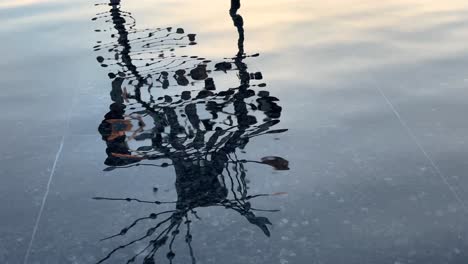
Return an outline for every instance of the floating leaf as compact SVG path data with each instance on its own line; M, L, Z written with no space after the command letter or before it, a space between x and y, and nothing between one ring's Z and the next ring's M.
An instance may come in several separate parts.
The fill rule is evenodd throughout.
M116 153L112 153L112 156L117 157L123 158L136 159L143 159L145 158L133 155L125 154Z
M280 157L273 156L269 156L261 159L261 162L272 167L276 170L289 170L289 161Z

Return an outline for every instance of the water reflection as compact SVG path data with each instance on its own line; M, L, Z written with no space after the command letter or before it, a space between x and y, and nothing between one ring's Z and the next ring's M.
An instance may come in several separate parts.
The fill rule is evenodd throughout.
M129 259L127 263L136 262L140 256L144 263L153 263L157 252L167 244L167 257L171 263L174 256L173 243L185 225L185 240L193 263L197 262L192 249L191 219L198 218L195 209L202 207L220 206L237 212L262 230L265 235L270 236L268 217L255 215L259 212L273 212L277 210L263 210L252 207L251 200L260 196L267 196L273 194L248 194L246 163L257 163L270 166L277 170L289 170L288 160L280 157L270 156L255 160L238 159L237 151L242 151L253 138L266 134L283 133L288 129L272 129L280 120L282 108L276 103L280 101L261 88L266 86L261 72L250 72L246 60L260 54L246 54L244 50L244 21L239 12L240 0L232 0L229 15L238 33L237 54L233 57L216 62L196 56L177 55L178 51L197 44L195 34L187 34L183 28L137 29L135 20L131 14L122 10L120 1L113 0L105 4L111 10L97 14L93 20L104 21L112 28L102 28L95 31L110 33L113 41L108 42L98 41L94 49L101 54L97 59L101 66L112 69L108 75L112 82L110 110L99 126L99 131L107 145L106 152L108 156L105 162L109 170L139 166L174 167L176 175L175 185L177 194L177 202L148 201L132 198L117 198L95 197L99 200L131 201L156 205L174 204L174 209L152 213L145 217L137 219L118 233L106 239L124 236L139 223L148 220L153 220L155 224L141 237L120 246L111 251L99 263L107 261L119 250L141 243L147 245ZM237 82L233 88L222 81L218 82L221 75L235 75Z

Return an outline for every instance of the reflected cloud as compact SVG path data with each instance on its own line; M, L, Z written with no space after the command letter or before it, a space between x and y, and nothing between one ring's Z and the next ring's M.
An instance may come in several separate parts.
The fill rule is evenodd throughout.
M58 0L5 0L1 2L0 3L0 9L8 9L21 7L26 6L36 5L41 4L55 2L61 2Z

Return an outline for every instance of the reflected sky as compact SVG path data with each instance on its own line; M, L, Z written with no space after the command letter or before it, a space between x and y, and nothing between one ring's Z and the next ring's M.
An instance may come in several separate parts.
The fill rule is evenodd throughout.
M228 210L209 208L197 212L204 221L194 221L197 258L204 263L310 263L402 263L463 263L468 257L468 232L466 225L468 129L463 117L467 113L468 57L467 1L450 0L446 1L400 0L378 1L337 0L329 1L245 1L239 12L243 16L245 34L244 47L247 54L261 54L244 60L251 72L262 72L268 93L281 101L281 128L288 128L289 132L258 137L246 145L241 159L260 161L262 157L281 157L291 163L289 171L277 171L254 164L248 164L249 194L287 192L288 195L260 198L255 207L280 209L268 218L272 224L269 238ZM93 48L103 36L93 30L107 24L91 20L101 7L84 0L68 1L41 0L17 1L0 1L0 37L5 51L0 62L0 110L2 114L0 173L4 180L0 187L0 199L7 201L0 214L0 263L22 263L30 243L29 263L95 263L119 244L109 241L98 241L152 211L151 207L91 200L91 197L139 197L145 200L177 200L178 194L174 187L175 170L137 166L126 170L108 169L104 162L113 156L106 152L108 143L97 130L112 103L109 94L112 85L108 75L113 66L99 68ZM238 54L238 32L229 14L229 1L144 1L125 1L125 10L132 13L141 29L172 26L196 34L197 44L177 51L177 56L194 55L209 59L214 64ZM217 88L226 87L239 80L235 72L216 78ZM177 98L179 89L165 89L162 101ZM132 140L129 150L148 146ZM146 129L153 127L152 119L145 117ZM36 225L38 233L31 239L32 230ZM42 218L37 217L44 199ZM170 84L178 83L171 72ZM126 259L130 254L121 254L117 259ZM64 142L62 151L57 153L60 142ZM132 120L134 128L138 129L138 120ZM204 112L200 119L211 119ZM206 250L214 240L217 245ZM187 81L176 76L182 85ZM150 97L144 94L144 101L150 101Z
M290 52L289 57L296 56L304 58L301 64L294 63L282 73L285 78L290 78L295 74L313 74L314 80L331 79L334 73L348 72L403 63L419 63L448 56L455 56L464 50L467 33L464 29L467 22L464 15L468 5L462 1L429 2L425 1L349 1L328 1L324 3L319 1L276 1L272 4L267 1L258 1L245 3L245 19L249 21L245 28L256 37L247 39L246 46L253 50L262 50L265 55L271 54L273 60L277 51ZM219 57L234 52L229 44L234 40L230 22L220 10L227 10L229 5L228 1L219 1L208 5L197 2L161 1L155 9L153 1L140 1L136 3L128 3L128 10L137 15L142 28L158 25L178 25L200 29L198 35L211 45L197 47L196 53L202 56L210 55ZM8 1L2 2L0 11L6 18L0 30L6 34L13 31L32 30L62 21L68 21L72 24L83 19L93 9L84 1L76 1L76 4L70 5L63 1ZM313 73L306 73L305 68L311 62L321 66L315 68ZM56 41L66 42L63 38ZM439 41L432 41L435 37Z

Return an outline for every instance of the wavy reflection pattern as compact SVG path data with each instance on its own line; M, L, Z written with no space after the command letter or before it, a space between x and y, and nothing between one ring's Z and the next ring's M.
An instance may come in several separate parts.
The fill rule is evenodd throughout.
M192 247L191 218L198 218L196 208L220 206L237 212L262 230L265 235L270 236L268 217L256 216L257 212L273 212L277 210L263 210L252 207L251 200L257 197L283 194L248 194L246 163L256 163L270 166L277 170L289 170L289 162L281 157L271 156L264 157L257 161L238 158L237 152L242 151L253 138L266 134L283 133L288 129L272 129L280 120L282 108L276 103L280 101L261 88L266 87L261 72L250 72L245 59L259 56L259 54L245 54L244 49L244 20L238 12L241 0L232 0L229 14L238 34L237 55L217 62L196 56L177 55L178 51L197 45L196 34L187 34L183 28L172 27L148 29L137 29L136 22L131 13L121 10L121 0L112 0L99 6L110 6L110 10L98 14L92 19L111 27L94 30L110 34L110 41L97 41L94 50L100 54L96 59L101 66L110 69L108 76L112 80L110 96L112 101L109 112L105 116L98 129L107 146L106 171L137 166L174 167L176 176L175 183L178 200L167 202L142 200L135 198L94 197L98 200L113 200L154 204L155 206L164 204L173 205L173 209L155 212L136 220L118 233L107 238L112 239L125 236L130 230L145 221L153 221L152 227L146 230L143 235L114 249L101 259L98 263L109 261L116 252L126 248L144 244L139 251L128 259L127 263L135 263L141 259L144 264L155 263L156 252L167 247L167 258L171 264L175 256L173 245L178 236L184 236L192 262L197 263ZM235 87L222 87L216 83L216 76L222 73L235 75L237 80Z

